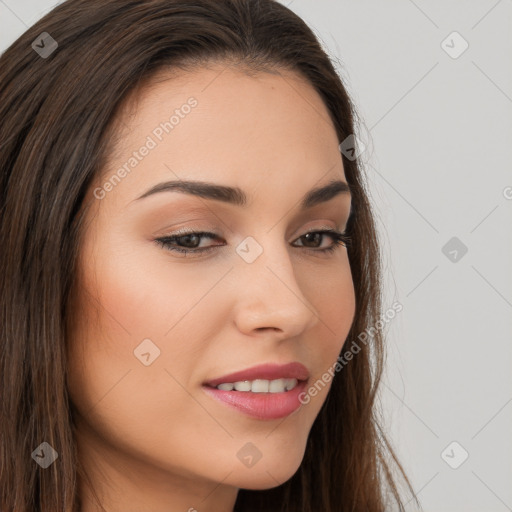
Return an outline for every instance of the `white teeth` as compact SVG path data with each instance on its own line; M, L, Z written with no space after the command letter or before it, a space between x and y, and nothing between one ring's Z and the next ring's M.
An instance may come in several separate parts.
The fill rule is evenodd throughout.
M256 379L252 381L238 381L234 383L223 383L218 385L216 389L227 391L233 391L231 390L259 393L279 393L291 390L296 387L298 380L294 378L282 378L269 381L265 379Z
M251 391L251 382L249 381L239 381L234 383L234 387L236 391Z
M296 386L298 382L297 379L293 378L291 379L285 379L285 387L287 391L291 390L292 389Z
M267 393L269 390L269 380L257 379L252 382L251 387L251 391L254 392L260 393L264 392Z
M230 391L234 389L234 384L230 383L224 383L217 386L217 388L221 390Z
M286 379L281 378L281 379L274 380L270 381L269 386L269 391L272 392L283 392L286 388Z

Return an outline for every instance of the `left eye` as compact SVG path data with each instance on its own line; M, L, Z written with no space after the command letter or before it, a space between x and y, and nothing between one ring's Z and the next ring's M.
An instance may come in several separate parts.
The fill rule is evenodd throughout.
M187 232L159 238L154 241L170 251L186 254L196 253L203 253L214 249L222 244L204 247L199 247L200 238L216 239L220 239L216 234L208 232ZM306 233L296 240L305 240L306 244L313 243L314 247L310 247L302 243L302 248L315 252L333 252L342 246L346 247L350 245L351 239L346 233L342 233L335 230L322 230L318 231L313 231ZM316 248L315 241L319 241L326 236L330 237L333 241L333 244L324 248Z

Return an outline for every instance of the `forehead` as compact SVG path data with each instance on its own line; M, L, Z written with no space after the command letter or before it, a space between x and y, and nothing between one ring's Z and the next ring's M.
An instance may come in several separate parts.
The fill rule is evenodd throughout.
M248 75L242 71L226 66L215 66L179 73L161 72L127 98L119 117L118 132L102 179L107 179L119 168L133 158L133 153L145 145L152 147L136 164L121 185L131 200L155 181L182 178L210 181L220 181L250 188L268 183L278 187L295 181L313 185L325 175L325 180L333 177L344 178L343 166L338 148L338 138L328 112L320 96L308 82L297 74L284 70L274 73L260 73Z
M337 136L327 109L319 95L310 83L301 76L288 70L280 69L272 73L263 72L247 74L242 70L219 64L213 64L207 67L179 73L161 71L131 93L125 101L119 116L125 135L121 140L129 142L132 134L138 136L141 131L151 133L154 127L170 118L175 111L178 115L189 98L194 97L198 104L187 123L183 123L179 130L173 130L172 137L166 137L166 143L170 143L189 127L204 135L209 134L208 139L225 137L241 139L256 133L261 137L279 134L279 144L289 135L290 140L302 136L311 140L328 138L327 143Z

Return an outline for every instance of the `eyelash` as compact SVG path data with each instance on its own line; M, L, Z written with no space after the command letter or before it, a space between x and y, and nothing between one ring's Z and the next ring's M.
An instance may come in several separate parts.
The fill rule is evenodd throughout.
M172 243L177 241L181 238L188 236L197 236L203 238L215 239L219 237L215 234L210 232L194 231L184 231L174 235L162 237L154 240L159 245L168 250L181 253L186 255L190 253L204 253L212 250L221 245L217 245L203 248L184 249L171 245ZM330 230L325 230L309 231L297 239L305 237L307 235L316 234L329 235L333 241L333 245L323 249L314 249L305 247L306 250L316 253L322 253L328 255L334 252L341 246L347 247L351 245L352 240L350 236L344 233L329 229Z

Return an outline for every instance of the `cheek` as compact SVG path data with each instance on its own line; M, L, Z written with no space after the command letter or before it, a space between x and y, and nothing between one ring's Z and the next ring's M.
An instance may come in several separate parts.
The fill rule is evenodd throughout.
M96 242L95 253L89 252L86 245L83 255L78 323L72 341L73 351L70 356L73 378L69 383L78 395L76 399L89 408L101 399L103 404L112 400L120 405L129 403L143 405L148 401L141 391L148 391L156 402L178 404L183 397L182 389L171 376L186 386L196 377L194 371L205 342L212 333L211 325L218 320L216 302L206 295L218 279L218 273L207 268L201 276L189 264L184 264L189 270L181 270L179 265L170 261L165 253L160 253L147 242L141 244L131 243L130 247L114 236L109 236L107 241ZM102 398L108 391L108 397Z
M112 445L128 452L139 452L141 456L158 459L160 454L170 449L178 460L184 460L190 447L192 430L182 425L196 425L201 412L181 386L188 387L197 360L194 356L200 339L196 337L190 338L189 323L187 344L179 339L187 335L181 323L164 336L185 313L183 295L169 292L162 282L141 271L133 272L135 279L124 279L125 274L131 269L126 265L106 265L97 272L98 286L84 294L80 306L81 320L72 334L68 386L71 398L78 411L90 426ZM144 357L138 348L143 340L151 340L150 344L145 346L144 353L149 351L152 362L147 366L143 364ZM178 449L172 439L180 439L183 447ZM160 351L155 357L155 346Z
M332 273L329 277L322 280L322 286L314 289L313 295L317 309L321 317L336 335L341 334L348 331L353 320L355 312L355 293L350 268L338 273Z
M171 335L182 319L190 312L212 285L214 276L207 270L203 277L189 270L192 266L185 264L183 269L161 248L147 240L137 241L135 235L131 241L111 237L108 242L102 243L101 252L95 253L94 268L90 266L85 269L85 286L103 307L103 313L109 313L104 328L120 336L129 337L134 344L138 340L154 337L160 339Z
M326 332L325 342L340 350L354 319L355 311L355 291L347 255L342 255L343 259L336 265L325 266L313 273L303 272L303 289L307 291L306 296L314 307L319 318L319 328Z
M308 352L308 359L315 371L310 380L310 385L318 384L311 400L318 409L325 398L330 388L334 377L325 372L333 372L336 361L342 350L353 322L356 309L355 292L352 277L347 259L346 258L336 272L325 267L320 273L316 272L315 279L306 276L303 286L308 290L307 296L314 308L318 317L318 322L315 334L309 337Z

